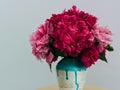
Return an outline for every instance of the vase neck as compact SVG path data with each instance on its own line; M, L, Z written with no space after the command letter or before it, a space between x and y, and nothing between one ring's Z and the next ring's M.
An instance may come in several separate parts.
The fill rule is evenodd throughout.
M84 64L85 63L82 63L81 59L77 57L65 57L57 64L56 69L59 70L57 69L62 70L66 70L71 71L69 70L75 71L86 70L86 68Z

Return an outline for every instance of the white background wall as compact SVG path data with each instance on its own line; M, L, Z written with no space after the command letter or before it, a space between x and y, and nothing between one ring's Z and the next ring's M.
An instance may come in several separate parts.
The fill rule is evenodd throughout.
M32 32L36 30L36 29L39 24L44 22L46 18L50 17L52 13L58 13L62 11L62 10L66 8L70 8L74 4L81 9L85 11L93 14L99 17L99 23L106 25L111 29L114 35L113 36L113 41L112 45L114 46L115 50L115 51L111 53L107 53L107 56L109 63L107 64L101 61L97 62L96 65L88 69L87 82L85 83L89 84L106 87L110 88L112 90L119 90L120 80L120 47L120 0L0 0L0 90L34 90L39 87L57 84L57 82L55 74L55 63L53 66L53 73L50 73L48 65L44 62L40 63L42 62L37 61L35 57L31 54L31 47L29 43L29 37Z

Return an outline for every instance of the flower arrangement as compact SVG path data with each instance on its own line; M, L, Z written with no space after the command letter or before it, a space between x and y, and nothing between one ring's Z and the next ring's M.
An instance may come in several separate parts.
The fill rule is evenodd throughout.
M50 18L46 19L45 23L40 25L36 31L32 34L30 38L30 42L32 47L32 51L33 55L35 55L38 60L45 59L46 59L46 62L50 65L53 63L51 62L55 62L59 56L64 57L80 57L82 61L88 69L91 65L98 61L98 59L102 60L106 62L107 62L107 60L105 56L106 55L106 51L113 51L113 49L111 45L110 46L111 41L112 41L110 37L112 34L110 30L106 27L100 26L97 22L98 18L90 14L80 10L75 7L77 6L73 6L72 8L68 10L64 10L62 13L56 14L52 14L52 16Z

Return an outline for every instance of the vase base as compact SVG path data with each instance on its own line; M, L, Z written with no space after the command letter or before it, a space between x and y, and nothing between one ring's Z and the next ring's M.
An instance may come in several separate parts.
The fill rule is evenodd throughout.
M76 90L76 88L59 88L59 90ZM78 90L83 90L83 88L79 88Z
M78 72L70 71L66 71L68 72L61 70L57 70L57 77L59 85L59 89L60 88L59 90L79 90L83 90L83 89L85 82L86 75L86 71L76 71Z

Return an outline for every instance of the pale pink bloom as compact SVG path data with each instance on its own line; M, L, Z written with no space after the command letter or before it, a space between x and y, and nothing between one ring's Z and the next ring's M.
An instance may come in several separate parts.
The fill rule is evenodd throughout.
M93 30L92 31L93 34L96 39L99 43L98 48L100 51L103 51L104 47L105 47L110 44L111 40L112 41L110 37L112 34L110 30L106 27L98 26L100 25L95 25Z
M50 38L49 34L51 34L53 29L52 25L47 21L46 22L46 23L39 26L36 32L33 33L30 38L30 42L32 47L32 53L35 55L37 59L41 60L42 58L47 60L48 64L49 62L49 65L54 57L50 51L49 42L49 38Z

